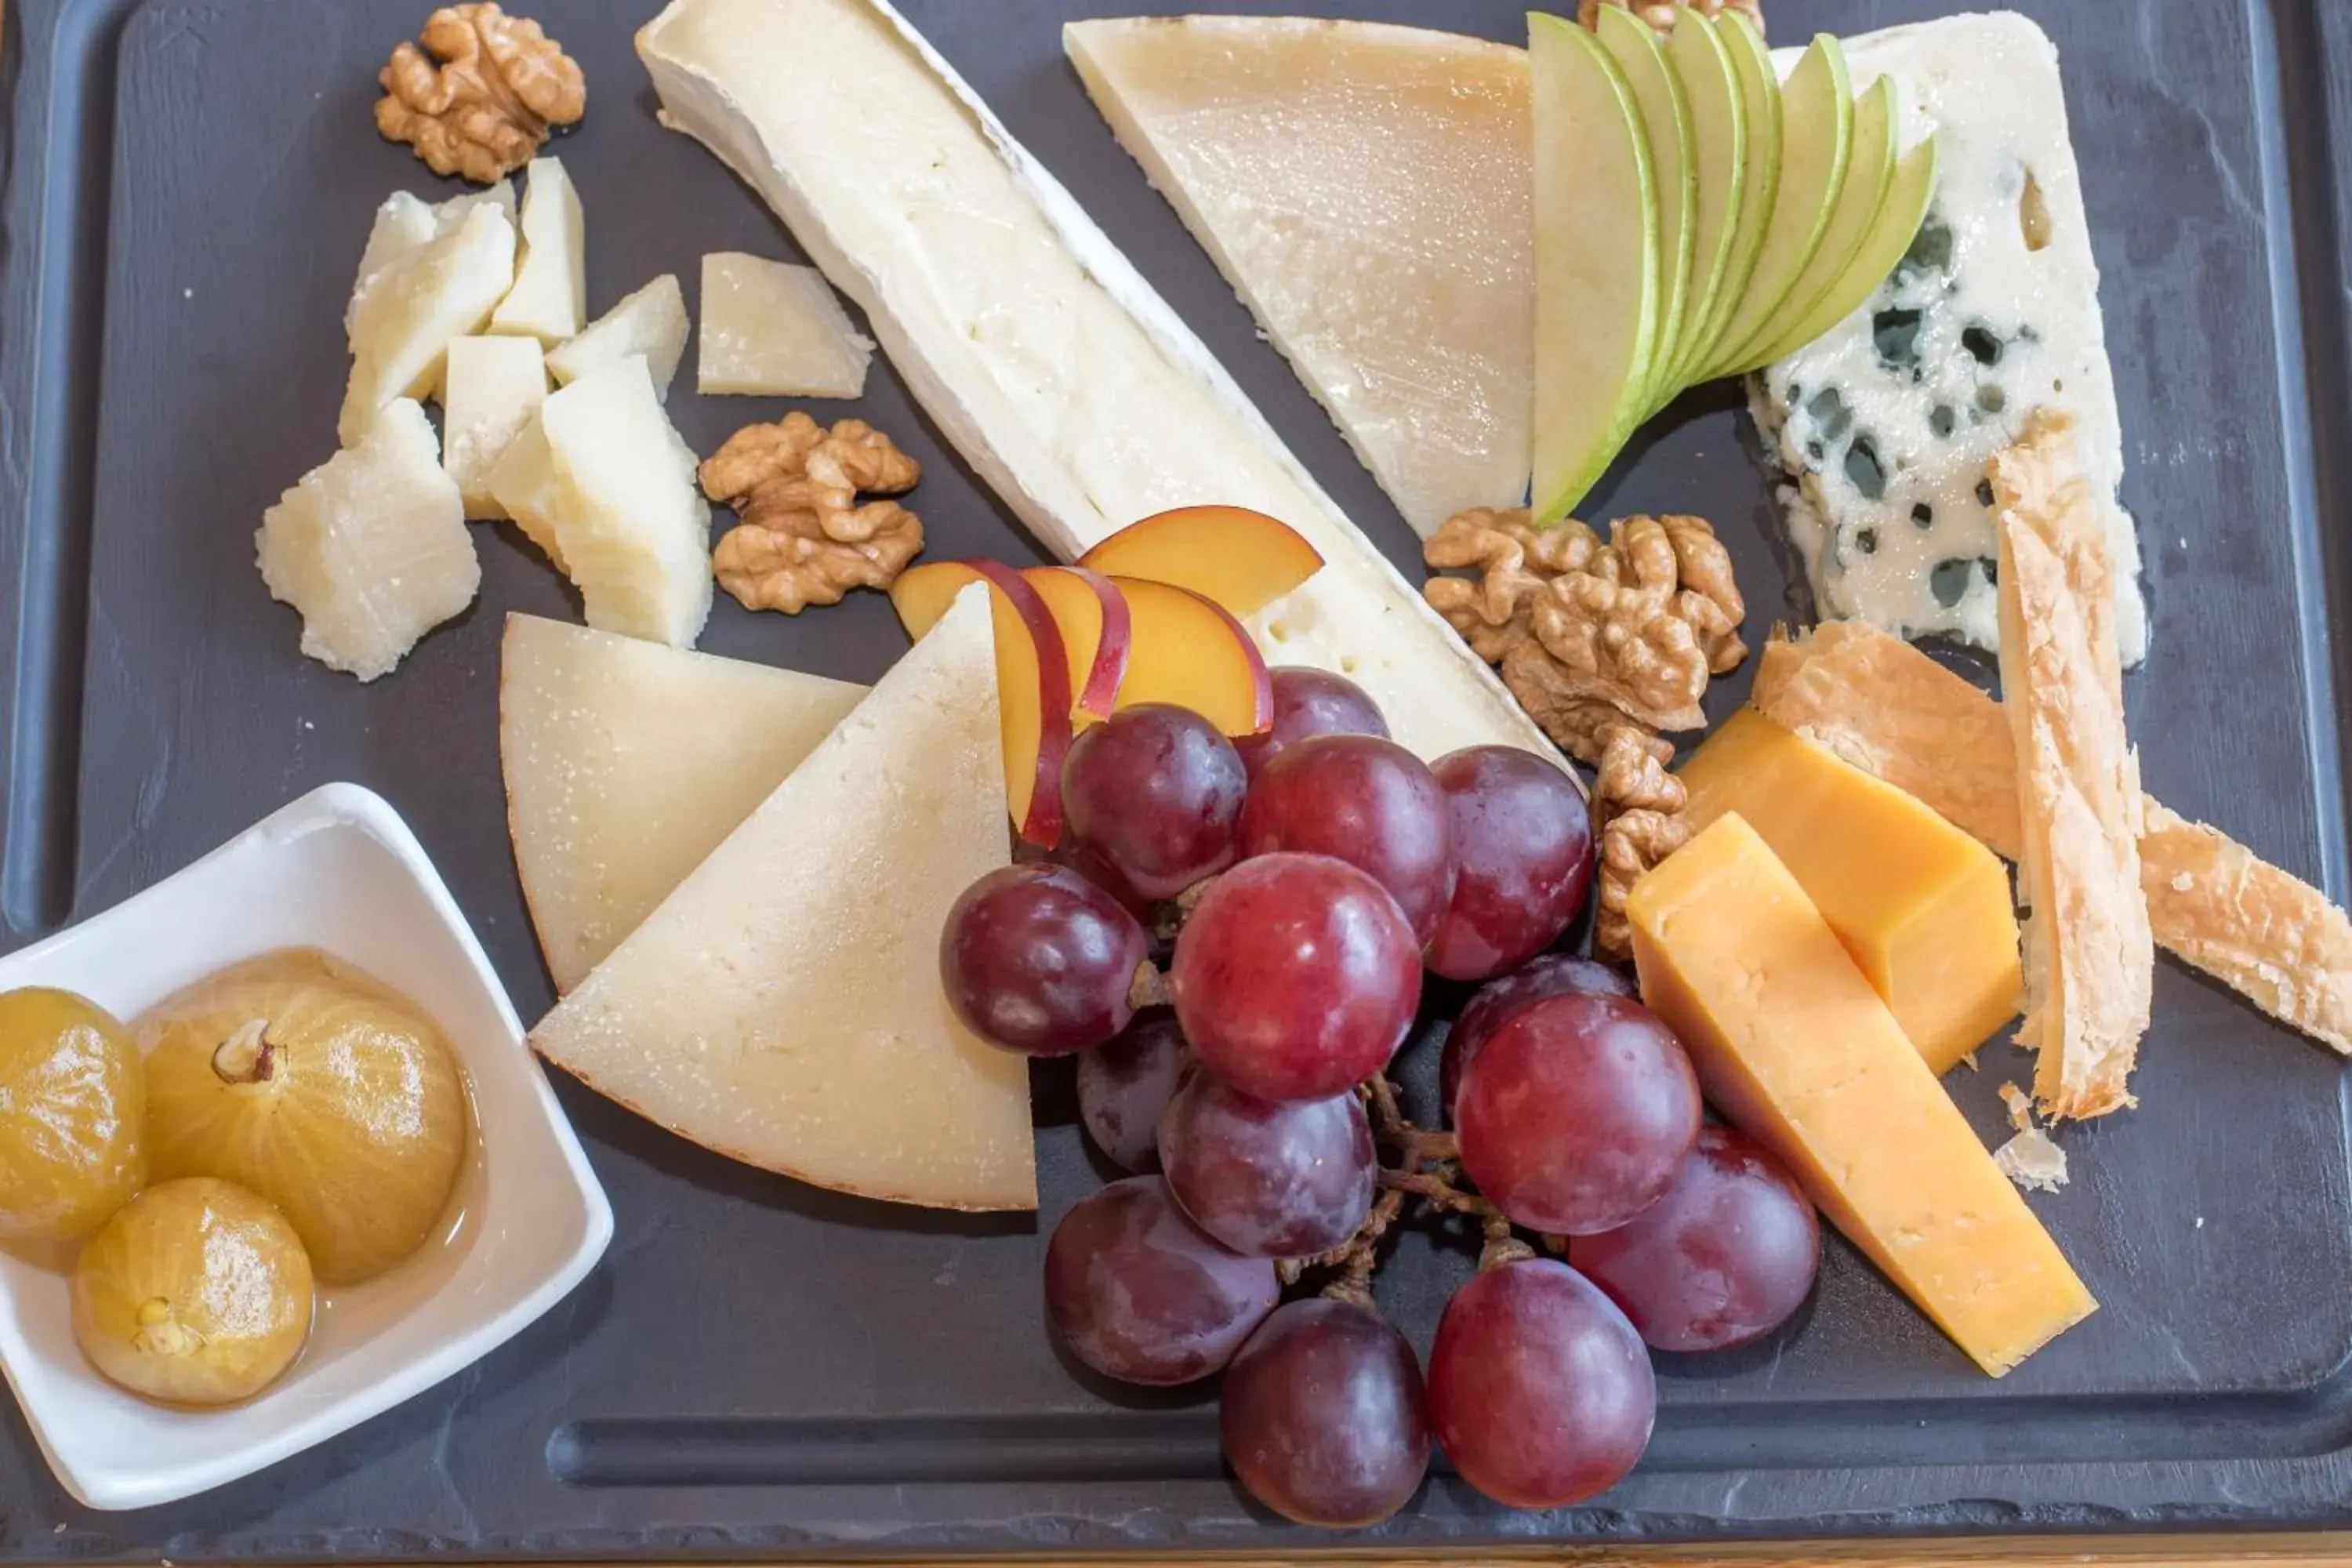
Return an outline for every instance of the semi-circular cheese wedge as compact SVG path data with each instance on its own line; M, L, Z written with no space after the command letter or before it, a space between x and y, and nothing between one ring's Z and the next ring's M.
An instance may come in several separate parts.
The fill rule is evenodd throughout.
M547 966L559 993L569 992L753 810L866 695L866 688L799 672L677 649L643 640L519 614L508 616L502 648L499 700L500 752L517 869Z
M778 787L530 1035L535 1050L619 1103L715 1152L827 1188L889 1201L967 1210L1030 1209L1036 1204L1026 1058L984 1044L953 1017L937 977L939 936L952 902L973 880L1010 861L989 591L973 586Z

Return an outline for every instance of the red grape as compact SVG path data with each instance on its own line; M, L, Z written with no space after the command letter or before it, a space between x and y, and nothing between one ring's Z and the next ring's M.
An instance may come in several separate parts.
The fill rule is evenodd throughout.
M1318 855L1274 854L1245 861L1222 876L1195 906L1177 938L1170 977L1178 1018L1200 1061L1227 1082L1265 1100L1315 1100L1343 1091L1381 1069L1402 1042L1418 1006L1422 979L1418 944L1396 902L1370 876L1341 861Z
M1137 891L1123 875L1066 831L1051 849L1032 857L1066 867L1109 894L1149 930L1157 916L1156 901Z
M1582 1235L1620 1226L1663 1196L1696 1137L1703 1108L1694 1070L1683 1047L1663 1023L1637 1002L1608 995L1566 994L1524 1005L1490 1033L1462 1075L1455 1116L1463 1167L1475 1184L1517 1225L1544 1232Z
M1511 968L1549 946L1565 932L1585 904L1594 868L1589 809L1566 772L1531 752L1491 744L1457 751L1440 759L1432 770L1449 800L1452 835L1458 868L1454 889L1429 948L1432 971L1456 981L1484 979Z
M1267 731L1235 742L1252 781L1264 766L1294 742L1321 733L1353 733L1389 737L1390 731L1376 704L1358 685L1339 675L1307 667L1283 667L1271 668L1272 720Z
M1454 1293L1441 1320L1428 1364L1428 1407L1436 1436L1458 1474L1486 1496L1515 1508L1550 1509L1579 1502L1608 1489L1630 1472L1648 1443L1655 1415L1655 1384L1648 1355L1633 1326L1606 1295L1571 1268L1553 1260L1528 1258L1484 1270Z
M1166 1386L1192 1381L1221 1370L1276 1303L1280 1288L1271 1260L1242 1258L1219 1245L1188 1221L1158 1176L1122 1179L1080 1200L1062 1219L1050 1240L1044 1268L1047 1317L1073 1353L1096 1371L1126 1383Z
M1232 863L1235 856L1235 826L1248 779L1234 745L1213 723L1191 710L1168 704L1146 703L1122 710L1076 736L1063 766L1063 797L1069 835L1147 899L1166 900Z
M1138 1016L1119 1036L1079 1055L1076 1075L1078 1103L1087 1131L1105 1155L1129 1171L1158 1170L1157 1134L1158 1121L1192 1056L1173 1016L1162 1010Z
M1391 1517L1413 1495L1425 1473L1432 1443L1421 1370L1409 1342L1375 1310L1351 1303L1315 1297L1285 1304L1262 1324L1228 1367L1221 1393L1221 1427L1225 1452L1244 1487L1259 1501L1295 1521L1328 1528L1365 1528Z
M1594 994L1636 998L1635 984L1617 968L1597 961L1568 954L1545 954L1529 961L1525 966L1480 988L1460 1013L1444 1039L1440 1064L1441 1102L1450 1118L1457 1096L1460 1073L1495 1027L1527 1003L1559 994Z
M949 1001L959 1017L983 1039L1006 1049L1039 1056L1060 1055L1098 1045L1125 1027L1133 1013L1129 992L1147 952L1147 937L1137 921L1111 896L1065 866L1030 862L994 870L966 889L950 910L940 940L940 970Z
M1262 769L1251 784L1240 820L1240 853L1245 858L1283 851L1330 855L1367 872L1397 900L1420 942L1427 942L1453 892L1454 871L1446 796L1426 765L1400 745L1378 736L1346 734L1308 737L1291 745Z
M1569 1260L1618 1303L1653 1348L1675 1352L1712 1351L1747 1343L1772 1331L1795 1312L1811 1289L1819 1264L1820 1232L1813 1207L1781 1165L1759 1144L1727 1126L1705 1125L1666 1195L1622 1227L1572 1240Z
M1209 1073L1194 1071L1177 1089L1159 1122L1159 1152L1169 1189L1190 1217L1217 1241L1248 1256L1286 1258L1312 1257L1345 1243L1362 1223L1371 1205L1377 1181L1377 1160L1369 1119L1352 1090L1317 1100L1271 1101L1234 1088Z

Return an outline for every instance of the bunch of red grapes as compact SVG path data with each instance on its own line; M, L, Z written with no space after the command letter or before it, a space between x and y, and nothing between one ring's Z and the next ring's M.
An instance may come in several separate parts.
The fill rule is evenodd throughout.
M1391 740L1380 710L1354 683L1319 670L1276 668L1272 729L1236 744L1194 712L1163 704L1131 707L1077 736L1064 769L1067 834L1050 859L992 872L959 899L941 938L942 981L964 1022L999 1047L1041 1057L1075 1053L1084 1123L1104 1154L1137 1174L1081 1199L1059 1222L1045 1257L1045 1309L1071 1352L1110 1379L1173 1385L1223 1373L1220 1423L1228 1460L1251 1495L1291 1520L1359 1528L1391 1517L1421 1486L1435 1442L1461 1478L1507 1505L1548 1509L1590 1498L1625 1476L1648 1444L1656 1405L1649 1348L1691 1352L1748 1342L1781 1324L1811 1291L1820 1248L1814 1212L1780 1164L1739 1132L1706 1121L1690 1059L1619 970L1552 949L1581 914L1593 881L1592 834L1581 794L1549 760L1507 747L1470 747L1427 765ZM1382 1075L1415 1022L1425 973L1485 984L1461 1012L1444 1046L1439 1091L1458 1139L1458 1174L1502 1237L1443 1313L1426 1366L1358 1282L1284 1302L1283 1280L1349 1249L1397 1173L1381 1169L1364 1086ZM1164 984L1151 960L1152 932L1172 901L1181 914ZM1566 1263L1509 1240L1511 1225L1555 1239Z

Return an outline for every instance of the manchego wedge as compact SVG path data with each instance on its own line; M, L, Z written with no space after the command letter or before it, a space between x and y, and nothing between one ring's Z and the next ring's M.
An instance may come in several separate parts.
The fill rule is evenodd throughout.
M337 427L342 446L354 446L381 409L397 398L421 398L432 395L440 381L446 345L452 339L477 331L486 321L514 279L515 226L499 203L471 205L454 229L397 257L362 282L351 306L350 339L354 362Z
M480 572L457 484L442 468L436 436L419 404L403 397L373 420L360 439L304 477L267 511L256 538L260 569L272 597L293 605L303 615L302 653L367 681L390 672L428 629L462 613L478 591Z
M682 289L676 276L666 272L626 297L569 342L548 353L548 368L559 385L566 385L613 362L633 354L646 358L658 398L665 400L683 355L689 327Z
M1026 1058L989 1047L957 1023L936 980L939 935L952 902L971 881L1009 861L989 589L975 584L760 806L530 1034L540 1054L637 1113L723 1155L829 1188L889 1201L969 1210L1034 1208L1036 1195Z
M517 868L547 965L559 993L568 993L752 811L866 694L864 687L792 670L691 652L525 615L509 615L502 647L499 696L500 754Z

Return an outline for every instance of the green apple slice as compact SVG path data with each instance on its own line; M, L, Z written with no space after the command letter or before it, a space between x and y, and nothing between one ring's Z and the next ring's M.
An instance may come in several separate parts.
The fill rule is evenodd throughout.
M1855 101L1853 142L1846 176L1835 209L1810 261L1777 309L1735 353L1736 367L1745 369L1799 321L1808 316L1839 278L1870 232L1891 185L1895 162L1897 112L1893 79L1883 75Z
M1751 370L1783 358L1813 342L1865 305L1907 252L1929 208L1937 181L1939 157L1938 143L1933 136L1908 150L1896 162L1887 194L1874 225L1839 278L1803 318L1794 322L1766 352L1754 357L1747 368Z
M1681 369L1722 292L1738 236L1741 191L1749 159L1746 105L1727 47L1705 13L1683 11L1665 47L1670 69L1680 82L1690 116L1694 204L1690 279L1676 323L1652 388L1651 407L1661 406L1682 389Z
M1695 135L1692 111L1680 79L1669 65L1664 48L1650 27L1619 6L1602 6L1594 25L1595 35L1625 76L1643 121L1651 159L1660 227L1660 321L1642 401L1646 410L1670 395L1671 366L1668 351L1675 342L1689 296L1693 266L1697 167L1693 154Z
M1642 413L1659 321L1660 220L1645 129L1624 74L1591 33L1555 16L1529 13L1535 180L1536 361L1532 467L1537 523L1554 523L1568 515L1616 454Z
M1842 47L1833 36L1818 34L1782 87L1783 124L1782 165L1770 223L1745 289L1717 339L1700 380L1726 374L1737 361L1737 353L1769 320L1805 269L1832 218L1848 170L1853 143L1853 108Z
M1739 13L1727 9L1716 17L1717 37L1723 43L1739 94L1746 137L1747 158L1740 184L1734 230L1719 289L1699 330L1678 347L1676 378L1686 385L1697 382L1727 320L1739 304L1770 224L1776 202L1782 158L1783 110L1780 80L1760 32Z

